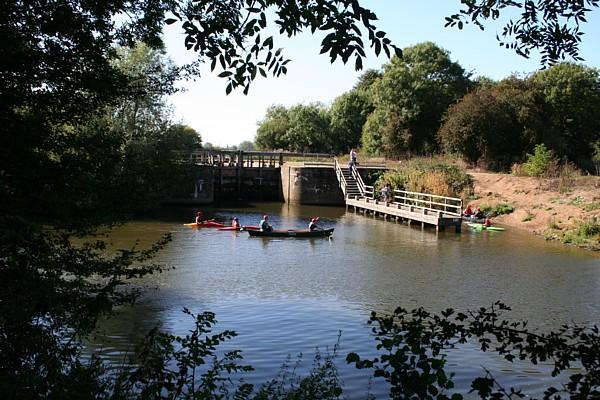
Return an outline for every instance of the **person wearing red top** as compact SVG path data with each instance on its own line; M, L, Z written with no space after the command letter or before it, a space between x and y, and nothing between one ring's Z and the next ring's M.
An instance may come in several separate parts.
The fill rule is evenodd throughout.
M467 205L467 208L464 210L463 215L467 216L471 216L473 213L473 209L472 211L471 205Z

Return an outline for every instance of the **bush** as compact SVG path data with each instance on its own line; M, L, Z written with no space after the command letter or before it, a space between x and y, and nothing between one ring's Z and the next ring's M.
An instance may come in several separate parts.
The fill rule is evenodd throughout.
M386 172L379 177L375 184L375 188L379 189L389 181L393 189L432 194L453 197L465 197L473 193L474 189L474 182L472 177L463 169L446 161L435 159L421 159L405 163L400 169Z
M485 203L478 206L484 214L490 217L495 217L501 215L505 215L514 212L515 208L514 206L507 203L500 203L494 206Z
M575 229L567 232L563 235L562 242L584 247L588 247L596 249L600 248L600 223L595 217L589 220L582 220L576 225Z
M454 374L445 370L448 364L448 350L470 342L483 352L495 353L509 362L520 360L537 364L541 361L552 366L552 377L567 371L574 365L580 370L565 377L566 382L558 387L547 387L543 397L549 399L572 398L600 398L600 339L597 325L590 328L576 325L563 325L556 332L544 333L529 331L526 322L515 322L502 319L500 314L511 309L498 301L490 308L482 307L478 310L463 313L450 309L443 310L440 315L432 314L421 308L410 311L399 307L394 312L383 315L372 313L369 322L378 347L385 352L384 356L374 358L362 357L356 353L349 353L345 360L360 369L371 369L374 377L382 377L390 384L389 399L461 399L465 397L455 389ZM493 372L484 367L485 375L472 379L468 398L497 399L512 399L530 397L517 388L504 386L494 377Z
M568 162L558 167L558 177L559 179L558 184L558 188L559 192L564 193L571 191L574 184L576 178L581 175L581 171L574 165Z
M538 177L549 176L557 172L558 166L558 161L551 150L547 149L544 144L539 144L535 146L534 153L527 155L527 160L523 165L523 171L527 176Z

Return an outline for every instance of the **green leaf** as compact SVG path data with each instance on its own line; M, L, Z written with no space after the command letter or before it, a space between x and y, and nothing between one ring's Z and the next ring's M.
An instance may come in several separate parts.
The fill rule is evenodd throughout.
M358 354L353 352L350 352L346 357L346 362L349 363L355 363L360 361L360 358Z

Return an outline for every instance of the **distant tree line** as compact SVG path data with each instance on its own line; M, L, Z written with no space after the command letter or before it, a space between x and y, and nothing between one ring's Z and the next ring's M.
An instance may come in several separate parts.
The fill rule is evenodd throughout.
M373 70L365 72L353 89L337 97L329 107L319 103L301 104L290 107L273 106L268 109L265 118L259 122L255 142L262 149L343 153L354 147L360 147L365 153L395 158L442 153L454 154L468 162L495 170L507 170L514 163L523 161L536 145L543 144L559 158L589 171L593 170L596 149L600 142L600 119L597 114L600 104L600 75L597 69L574 63L560 63L525 77L511 76L497 82L483 76L475 79L456 62L452 61L448 52L429 42L403 49L403 58L393 57L381 72Z

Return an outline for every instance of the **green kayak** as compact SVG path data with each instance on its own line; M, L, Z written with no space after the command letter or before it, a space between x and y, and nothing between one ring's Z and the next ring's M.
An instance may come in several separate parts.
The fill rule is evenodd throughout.
M485 226L484 224L478 223L467 223L468 226L474 229L479 230L501 231L503 231L505 230L506 229L501 227L495 226Z

